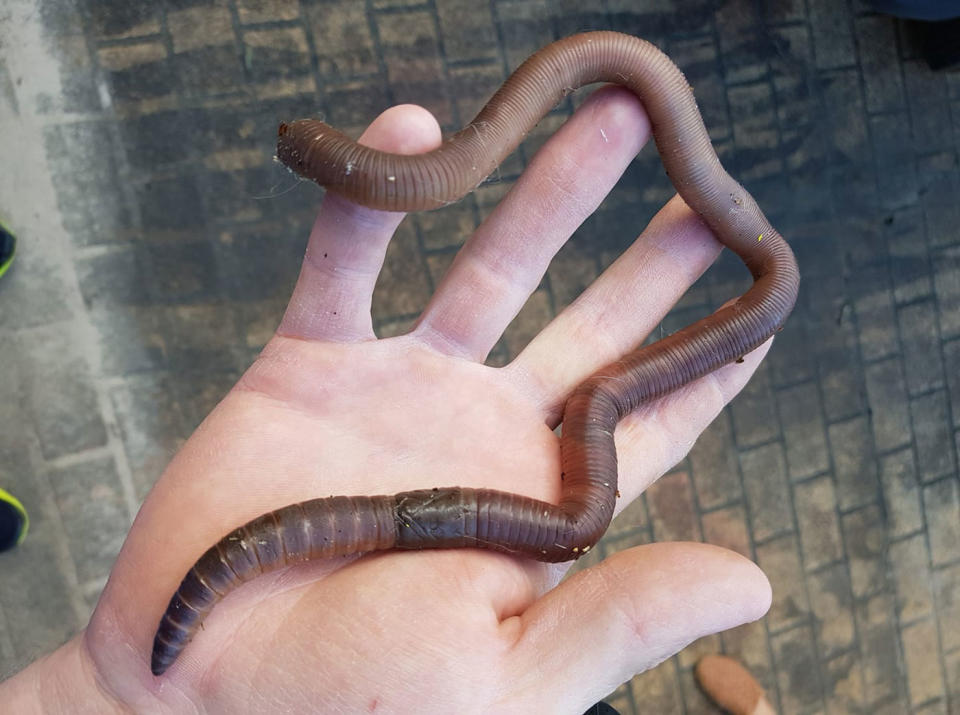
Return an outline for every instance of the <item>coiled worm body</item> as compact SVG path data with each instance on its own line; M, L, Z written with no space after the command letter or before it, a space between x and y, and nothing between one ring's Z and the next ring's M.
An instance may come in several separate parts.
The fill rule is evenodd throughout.
M297 562L376 550L476 547L521 554L547 562L568 561L586 553L601 537L611 521L617 495L617 460L613 435L617 422L634 409L747 354L780 329L794 305L800 277L792 252L749 195L721 166L700 116L690 87L677 67L649 42L614 32L591 32L560 40L539 51L517 69L471 123L432 152L410 156L392 155L363 147L322 122L307 119L280 125L277 155L290 169L357 203L382 210L426 210L453 202L475 188L514 150L528 131L572 89L596 82L612 82L632 90L644 103L664 166L679 194L725 245L739 255L755 279L751 288L733 304L596 372L572 392L565 405L561 440L562 494L558 505L495 490L453 487L417 490L389 496L327 497L294 504L266 514L231 532L201 556L185 577L162 616L152 651L151 672L160 676L186 646L215 604L228 592L256 576Z

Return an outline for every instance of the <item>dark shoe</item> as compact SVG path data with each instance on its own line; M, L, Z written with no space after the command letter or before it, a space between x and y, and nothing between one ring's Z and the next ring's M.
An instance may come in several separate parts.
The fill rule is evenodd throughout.
M960 64L960 18L938 22L915 22L915 32L918 36L922 55L932 70L948 69Z
M0 222L0 277L4 274L12 262L15 254L16 244L16 238Z
M29 526L29 519L26 511L21 503L9 493L0 488L0 552L8 550L21 543L26 536Z

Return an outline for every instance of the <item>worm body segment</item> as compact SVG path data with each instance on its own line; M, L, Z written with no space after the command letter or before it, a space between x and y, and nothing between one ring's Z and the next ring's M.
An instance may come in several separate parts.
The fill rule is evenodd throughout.
M329 497L294 504L266 514L233 531L204 553L185 577L163 615L154 642L151 664L153 674L161 675L184 649L214 605L231 590L257 576L301 561L376 550L477 547L524 555L543 561L568 561L588 552L610 524L617 495L617 460L613 436L618 421L642 404L665 395L755 349L781 328L794 304L800 277L792 252L749 195L720 165L685 77L668 58L648 42L615 32L593 32L562 39L537 52L515 71L472 122L432 152L411 156L392 155L361 146L322 122L306 119L280 125L277 155L292 170L356 202L374 208L398 211L432 209L457 200L481 183L551 108L576 87L606 81L627 87L641 99L652 123L654 137L666 170L679 194L724 244L742 258L755 280L750 289L731 305L598 371L574 390L565 405L561 441L562 493L559 505L494 490L455 487L412 491L389 496Z

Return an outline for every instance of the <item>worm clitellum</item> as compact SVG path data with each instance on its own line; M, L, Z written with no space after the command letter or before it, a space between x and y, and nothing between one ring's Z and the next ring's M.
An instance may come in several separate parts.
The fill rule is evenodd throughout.
M320 121L305 119L280 125L277 155L293 171L357 203L377 209L404 211L431 209L456 201L475 188L514 150L528 131L572 89L599 81L625 86L640 98L650 118L658 151L676 190L723 244L742 258L754 278L753 286L737 301L686 328L627 355L594 374L574 390L565 403L561 441L562 493L559 505L494 490L453 487L416 490L393 495L318 498L266 513L232 532L204 553L185 577L165 610L154 640L151 669L160 676L192 639L204 618L224 595L249 579L297 562L376 550L479 547L555 562L573 560L594 546L609 525L617 496L617 461L613 434L618 421L644 402L658 398L750 352L780 329L794 305L800 277L792 252L749 195L721 166L695 103L692 89L678 68L651 43L615 32L593 32L562 39L537 52L515 71L471 123L430 153L408 156L383 153L362 146Z

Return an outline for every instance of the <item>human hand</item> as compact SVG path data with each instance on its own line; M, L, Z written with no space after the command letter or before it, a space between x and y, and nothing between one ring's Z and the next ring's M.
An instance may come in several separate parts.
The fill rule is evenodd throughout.
M720 250L707 228L675 197L630 249L505 368L484 367L482 360L538 283L554 253L608 192L649 135L649 122L637 99L624 89L606 88L594 94L543 148L516 186L467 243L410 335L376 341L370 317L371 296L388 242L402 215L359 208L328 194L312 232L302 272L281 327L255 364L187 442L149 495L126 541L87 631L59 654L109 701L139 711L246 711L581 712L626 679L662 661L696 638L761 617L770 603L769 585L759 569L738 555L702 544L657 544L626 550L556 586L567 568L480 550L393 552L305 565L259 578L227 597L205 622L205 628L163 677L151 676L148 656L157 621L183 575L203 551L229 530L264 512L316 496L389 493L434 486L490 487L556 502L560 493L557 426L566 394L589 374L638 345ZM616 429L622 509L686 453L695 438L749 379L766 347L625 418ZM410 154L428 150L441 141L436 121L422 109L406 106L389 109L364 133L364 144ZM37 666L18 676L21 685L36 674Z

